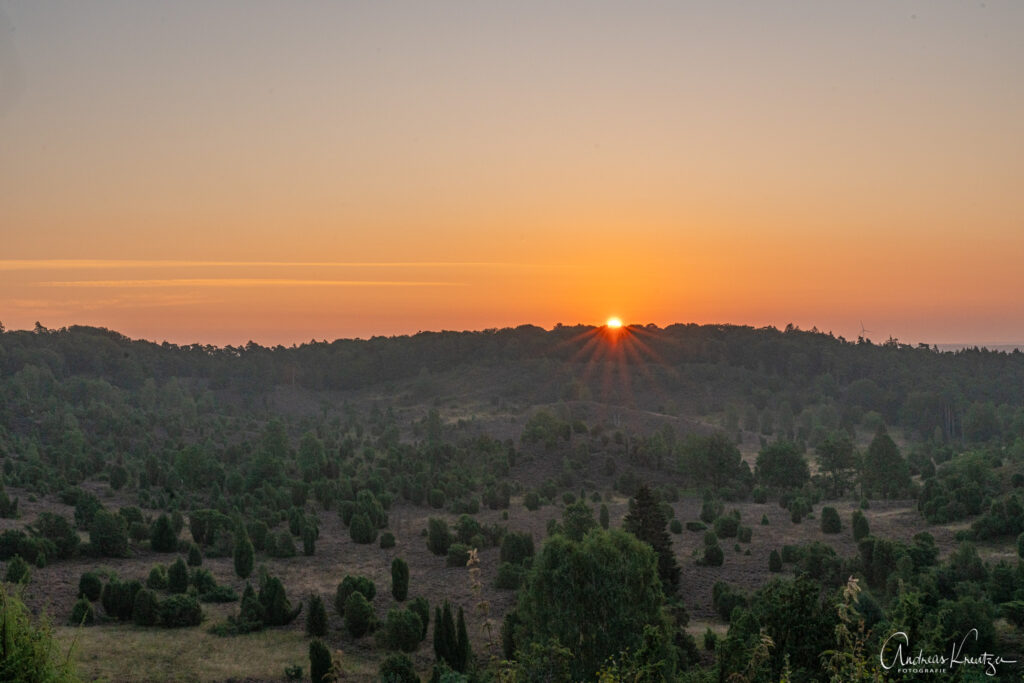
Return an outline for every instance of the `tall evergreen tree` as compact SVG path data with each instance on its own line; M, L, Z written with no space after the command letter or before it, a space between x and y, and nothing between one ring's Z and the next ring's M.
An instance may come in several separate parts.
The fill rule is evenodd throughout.
M254 565L254 547L243 524L239 522L235 537L234 557L234 568L237 575L241 578L247 578L251 575Z
M151 550L162 553L173 552L177 551L177 535L174 531L169 518L166 514L161 514L154 524L151 536Z
M452 667L461 673L465 673L468 669L471 658L471 647L468 636L467 628L464 616L463 608L460 606L458 611L455 655L456 661Z
M409 568L407 563L401 558L395 558L392 562L391 568L392 582L392 594L396 601L401 602L407 598L409 581Z
M459 643L454 620L450 603L446 600L442 609L435 609L434 651L437 662L444 662L453 669L461 671L458 666L459 657L458 650Z
M635 497L629 501L629 510L623 522L623 529L652 546L658 555L658 572L666 594L670 595L678 591L680 580L680 570L672 550L672 542L667 530L667 520L656 498L647 486L641 486Z

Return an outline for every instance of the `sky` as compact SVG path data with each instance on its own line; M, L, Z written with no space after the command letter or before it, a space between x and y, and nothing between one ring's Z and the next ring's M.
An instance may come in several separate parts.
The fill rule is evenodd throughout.
M600 324L613 314L632 324L688 322L813 327L853 339L864 330L875 341L999 344L1024 342L1024 40L1024 2L997 1L713 2L137 2L0 0L0 320L9 329L91 324L162 342L291 344L326 339L521 325Z

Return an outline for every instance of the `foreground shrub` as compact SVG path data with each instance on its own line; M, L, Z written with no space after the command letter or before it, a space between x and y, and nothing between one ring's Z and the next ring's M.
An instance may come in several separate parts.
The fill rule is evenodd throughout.
M308 607L306 621L306 635L312 637L322 637L326 635L328 623L326 612L322 598L317 594L311 594L307 600Z
M20 555L16 555L8 561L5 574L5 581L16 584L21 583L28 583L31 572L28 564Z
M95 611L91 602L86 597L82 596L75 603L72 610L70 621L71 625L83 625L87 626L93 624L95 620Z
M382 661L378 672L379 678L382 683L420 683L420 679L416 673L412 661L405 654L395 654L389 656ZM439 680L452 680L448 678L443 678Z
M344 615L345 625L350 635L354 638L360 638L370 630L373 617L373 608L361 592L353 591L344 604Z
M142 589L137 592L134 600L132 614L132 620L136 625L143 626L152 626L157 623L159 616L159 601L154 591L147 589Z
M166 567L162 565L156 565L151 569L146 581L146 587L155 590L166 590L168 587L168 575Z
M100 598L103 586L102 580L98 574L89 570L81 575L79 583L79 596L83 596L93 603Z
M422 623L417 613L409 609L394 608L388 612L385 623L385 642L387 647L405 652L411 652L415 650L421 640Z
M202 610L200 604L194 597L186 595L173 595L159 603L159 609L160 621L163 626L170 628L186 627L199 625L202 620Z
M320 639L315 639L310 642L309 651L311 682L316 683L323 683L325 679L329 674L333 664L332 657L326 645Z

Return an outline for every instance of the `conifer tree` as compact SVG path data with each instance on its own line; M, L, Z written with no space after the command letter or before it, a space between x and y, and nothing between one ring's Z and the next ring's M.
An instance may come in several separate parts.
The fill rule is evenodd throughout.
M634 498L629 501L629 511L623 522L623 528L641 540L652 546L658 555L658 572L666 594L671 595L678 590L680 579L680 570L673 553L671 539L667 531L667 520L657 500L647 486L641 486Z
M459 606L457 621L457 631L455 653L456 662L452 666L461 673L465 673L468 669L471 658L471 649L463 609Z
M251 575L254 564L254 548L244 525L239 522L235 537L235 544L233 556L234 560L234 568L236 575L243 579L247 578Z
M175 533L170 520L166 514L161 514L154 524L151 537L151 549L156 552L174 552L177 548L177 534Z

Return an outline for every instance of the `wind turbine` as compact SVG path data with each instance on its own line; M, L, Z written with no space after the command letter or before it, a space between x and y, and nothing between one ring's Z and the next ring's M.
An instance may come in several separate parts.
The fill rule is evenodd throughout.
M866 338L865 334L872 332L872 331L865 328L863 324L863 321L861 319L860 324L860 335L858 335L862 338Z

